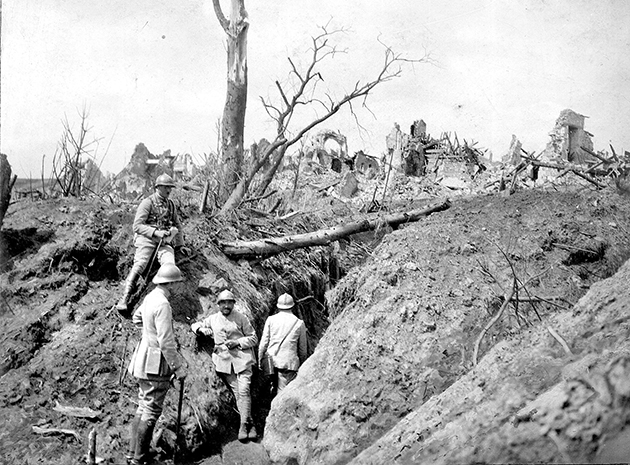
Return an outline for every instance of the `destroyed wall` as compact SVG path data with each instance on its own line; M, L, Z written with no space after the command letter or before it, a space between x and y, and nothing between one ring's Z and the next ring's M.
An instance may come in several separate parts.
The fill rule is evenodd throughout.
M427 126L423 120L417 120L410 126L411 134L404 134L397 123L386 138L388 152L385 157L385 164L391 164L391 168L401 171L408 176L423 176L430 175L435 176L436 181L453 188L462 188L478 173L485 169L481 160L483 153L475 147L475 142L469 143L465 140L461 144L456 134L442 133L439 139L434 139L426 132Z
M522 144L515 135L512 135L512 139L508 151L502 158L502 162L508 164L514 165L518 165L521 161L522 157L521 153L522 151Z
M427 130L427 126L424 120L420 119L420 120L413 121L415 122L411 125L410 131L410 135L413 137L421 137L425 135L426 135Z
M544 154L545 158L550 159L557 159L564 160L579 164L584 164L595 159L581 147L593 152L592 134L584 129L584 125L586 116L580 114L570 109L565 109L560 114L556 121L554 128L550 133L550 140L547 145Z
M304 157L306 162L315 162L327 168L332 169L337 172L341 172L350 161L348 157L347 138L339 132L326 129L316 133L308 138L303 149ZM332 149L327 149L328 141L335 141L340 151Z
M380 164L376 158L366 154L360 150L355 154L354 161L354 166L355 170L359 172L365 176L369 179L374 178L380 169Z
M409 135L402 132L398 123L394 123L394 127L386 137L386 141L387 153L385 163L391 165L391 169L401 169L403 160L403 148L409 143Z
M156 177L163 173L173 175L173 168L175 157L171 155L170 150L165 151L162 155L158 156L152 155L143 143L139 143L136 147L129 163L114 179L112 185L113 190L121 197L128 200L132 200L140 198L153 192L153 184Z
M188 180L193 178L197 173L197 168L194 163L191 155L186 153L178 155L174 160L173 165L173 175L176 180Z
M83 182L84 188L96 193L100 192L102 188L106 186L108 181L106 177L102 173L99 167L92 159L88 158L85 164L83 176L84 181Z

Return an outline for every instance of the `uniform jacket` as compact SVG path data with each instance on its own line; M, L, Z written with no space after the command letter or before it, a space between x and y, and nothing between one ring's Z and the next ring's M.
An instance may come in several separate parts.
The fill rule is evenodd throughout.
M258 339L252 326L246 316L233 309L227 317L223 315L220 311L209 316L201 321L201 327L211 331L214 340L215 346L212 357L216 372L231 374L233 368L235 373L239 373L256 363L255 355L253 348L258 344ZM228 350L224 343L229 340L237 341L239 346L233 349Z
M155 193L144 199L138 207L133 225L136 246L147 244L147 239L157 244L160 240L152 235L157 230L167 230L171 227L175 227L180 231L174 237L172 242L173 246L178 246L183 244L182 234L181 233L182 227L178 217L175 205L172 199L161 197L157 191Z
M133 324L142 325L142 338L135 350L128 369L129 374L137 378L153 380L168 380L173 372L181 366L181 359L178 353L172 323L172 310L168 300L168 291L159 285L146 296L143 302L134 313L132 318ZM151 375L146 373L145 366L149 347L160 349L162 354L159 375Z
M307 347L306 328L304 322L298 318L290 311L279 310L277 314L271 316L266 320L259 348L259 360L261 360L266 352L273 358L275 368L297 371L299 367L307 358Z

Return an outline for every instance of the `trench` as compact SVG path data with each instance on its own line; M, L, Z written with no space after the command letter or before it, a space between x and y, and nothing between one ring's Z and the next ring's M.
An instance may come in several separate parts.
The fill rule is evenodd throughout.
M274 312L277 297L286 292L292 295L296 303L294 314L305 322L307 330L307 343L308 357L312 355L332 322L327 295L353 267L360 266L368 257L371 249L377 245L384 234L378 232L378 242L372 234L347 239L338 244L293 251L252 264L256 271L246 275L250 286L266 291L263 301L250 302L250 307L257 309L252 323L260 340L266 318ZM215 424L214 428L197 434L192 431L187 435L186 446L187 459L193 461L204 460L219 453L229 444L235 442L239 419L234 407L235 400L220 383L210 381L210 386L221 400L207 413ZM259 435L259 442L263 435L274 395L270 381L255 368L251 384L252 412L253 420ZM194 353L207 352L201 358L209 360L211 342L196 338ZM246 284L232 279L229 286L238 291ZM193 270L184 265L184 274L191 274ZM185 324L183 313L175 319ZM167 442L160 444L166 450L170 448ZM202 415L201 424L207 424ZM187 309L179 309L184 312L188 313ZM193 425L192 430L198 429Z

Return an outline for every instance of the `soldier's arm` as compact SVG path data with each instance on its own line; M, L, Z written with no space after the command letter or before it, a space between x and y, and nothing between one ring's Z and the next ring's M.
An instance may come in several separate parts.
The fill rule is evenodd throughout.
M177 350L177 346L173 330L172 321L172 311L170 305L166 303L160 305L155 314L155 323L157 334L158 345L171 370L175 371L183 364Z
M268 344L269 346L270 334L269 319L267 319L265 323L264 328L259 347L258 355L259 361L260 365L264 356L267 350Z
M151 211L151 202L150 198L146 198L139 205L134 219L133 228L134 233L144 236L151 239L156 230L156 228L152 226L145 224Z
M246 316L241 315L241 321L240 328L244 336L239 338L237 341L241 349L253 348L257 345L258 339L254 329Z
M301 365L306 360L308 355L307 350L307 339L306 330L304 322L302 322L299 328L298 351L298 355Z

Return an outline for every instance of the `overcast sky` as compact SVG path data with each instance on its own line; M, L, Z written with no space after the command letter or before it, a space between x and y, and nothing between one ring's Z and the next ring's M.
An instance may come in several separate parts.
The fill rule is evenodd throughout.
M348 51L323 68L324 84L331 94L341 95L358 81L372 78L383 63L383 50L379 39L407 58L420 58L429 52L434 64L405 65L402 76L378 87L367 101L368 110L356 108L364 131L359 131L352 116L345 111L323 126L346 134L350 153L360 150L379 156L385 149L385 137L397 121L406 132L414 119L425 119L430 135L437 136L443 131L456 132L460 139L474 140L498 159L507 151L513 133L528 151L542 151L559 112L567 107L587 116L586 129L594 135L595 149L630 150L630 2L623 0L391 0L379 3L373 0L245 0L251 24L248 39L249 84L246 144L275 135L258 97L275 94L274 80L285 80L288 68L287 56L305 64L310 41L321 25L348 30L335 37L340 48ZM225 40L209 0L2 0L0 148L19 177L39 177L44 153L48 172L66 116L71 125L79 125L78 111L87 106L92 135L102 139L96 155L104 171L118 173L129 160L136 144L142 141L152 153L191 153L197 157L217 149L217 122L224 110L226 65Z

